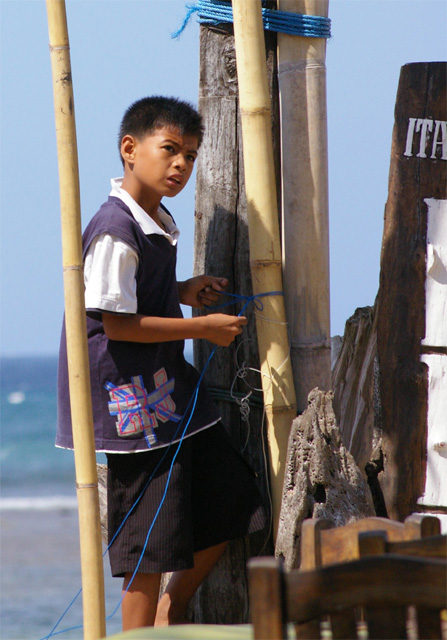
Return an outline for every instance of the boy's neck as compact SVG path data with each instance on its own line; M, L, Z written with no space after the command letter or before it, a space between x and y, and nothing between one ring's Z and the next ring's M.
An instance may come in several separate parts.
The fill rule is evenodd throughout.
M139 185L134 183L129 176L125 175L121 184L121 188L128 192L138 205L162 228L165 229L159 218L158 212L161 200L160 196L150 197L139 187Z

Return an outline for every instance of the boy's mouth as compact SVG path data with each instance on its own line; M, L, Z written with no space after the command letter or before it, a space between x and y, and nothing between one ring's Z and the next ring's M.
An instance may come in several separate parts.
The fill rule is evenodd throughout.
M168 178L168 181L175 183L177 185L181 185L182 183L182 176L178 175L173 175Z

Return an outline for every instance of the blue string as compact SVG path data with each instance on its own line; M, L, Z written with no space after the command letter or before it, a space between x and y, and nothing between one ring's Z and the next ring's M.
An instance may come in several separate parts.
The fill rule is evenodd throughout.
M265 8L262 7L262 14L264 29L277 32L305 37L326 38L331 38L331 19L321 16L305 15ZM186 4L187 13L181 26L171 37L178 38L186 27L192 15L198 13L198 23L210 26L216 26L220 24L233 22L233 12L231 3L226 0L197 0L196 4Z
M189 402L184 415L173 437L174 440L179 430L184 418L188 413L190 407L192 406L189 417L183 430L170 466L168 476L163 495L153 520L147 534L139 560L126 589L127 592L133 581L141 563L152 531L161 509L166 497L175 461L178 454L188 427L194 413L197 401L199 389L205 373L215 353L217 346L214 346L201 373L194 392ZM139 496L110 542L105 552L106 553L116 538L130 514L142 497L156 472L165 458L168 452L173 445L172 441L167 448L167 449ZM112 618L119 608L126 593L124 593L115 609L107 619L108 620Z
M156 513L147 534L139 560L131 578L127 586L126 591L130 588L143 558L151 533L166 497L175 461L194 413L201 384L206 371L217 349L215 344L204 367L184 413L178 425L171 442L167 447L163 455L141 492L121 523L104 552L103 557L105 556L119 534L127 520L143 496L154 476L170 450L188 413L189 417L186 422L177 445L177 449L172 459L164 492ZM248 296L224 292L220 292L220 295L226 295L232 299L223 304L206 308L214 310L244 301L244 305L238 316L242 315L249 304L253 302L258 310L263 310L264 306L260 298L269 296L284 295L282 291L274 291ZM48 640L52 637L70 631L84 628L81 625L58 631L56 629L82 592L82 587L77 593L53 627L49 634L40 640ZM125 592L113 612L105 619L109 621L120 608Z
M206 371L217 349L217 344L212 350L204 367L184 413L175 432L171 442L165 449L165 452L134 503L126 515L117 531L115 533L103 554L105 556L121 531L125 523L143 496L154 476L170 450L185 418L189 411L189 416L178 443L177 449L172 459L164 492L158 508L150 527L138 562L130 581L127 586L126 591L130 588L143 558L149 539L151 533L166 497L175 460L178 454L188 427L194 413L197 401L200 386ZM61 616L48 635L40 640L48 640L52 637L70 631L78 629L82 629L82 625L69 628L56 632L57 628L65 616L81 594L83 589L81 588ZM106 619L108 621L115 615L119 608L126 593L124 593L114 610Z
M264 305L260 299L261 298L269 296L273 296L284 295L283 291L271 291L273 292L262 293L250 296L245 296L240 294L236 294L225 292L220 292L220 295L225 295L230 297L234 300L230 300L219 305L211 306L207 306L206 309L211 310L215 310L219 309L235 304L240 301L246 301L242 309L238 314L238 317L242 315L249 304L253 302L255 306L258 311L262 311L264 309Z

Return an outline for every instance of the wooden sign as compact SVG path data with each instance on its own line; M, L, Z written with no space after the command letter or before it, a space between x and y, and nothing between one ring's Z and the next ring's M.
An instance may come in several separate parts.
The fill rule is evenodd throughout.
M389 180L389 190L385 213L378 308L377 341L380 375L380 393L383 416L383 439L384 469L381 484L390 517L401 519L419 508L447 513L447 97L446 92L447 62L409 64L402 67L396 103Z

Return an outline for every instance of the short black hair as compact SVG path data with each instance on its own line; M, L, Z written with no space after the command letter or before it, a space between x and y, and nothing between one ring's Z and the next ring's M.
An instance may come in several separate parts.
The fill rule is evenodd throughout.
M159 128L172 126L178 128L182 135L192 135L197 137L199 147L203 138L204 128L202 118L196 109L189 103L173 97L155 96L149 96L141 99L133 103L126 111L121 122L118 141L118 146L120 151L122 139L126 135L131 135L138 139L152 133Z

